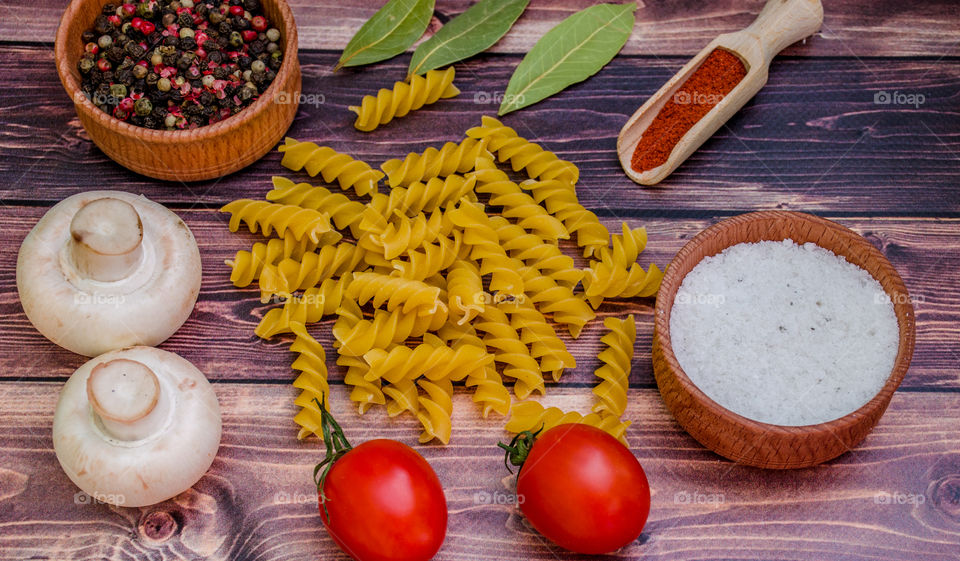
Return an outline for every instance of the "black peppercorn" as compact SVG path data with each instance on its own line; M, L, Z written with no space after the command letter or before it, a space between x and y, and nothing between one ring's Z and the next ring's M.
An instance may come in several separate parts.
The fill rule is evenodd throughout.
M260 8L260 4L259 0L244 0L243 5L246 10L252 13L258 11Z
M256 56L257 55L262 54L265 50L265 46L262 41L257 40L252 42L248 45L250 53Z
M109 20L106 15L101 15L96 18L94 25L94 31L98 34L102 35L104 34L108 34L114 30L113 24Z
M133 81L133 76L131 71L126 69L116 71L115 76L115 80L121 84L125 86L130 86Z
M84 44L93 42L97 38L97 34L92 30L86 30L81 35L81 40Z
M113 63L118 64L122 62L126 56L124 50L117 46L113 46L106 50L106 59Z
M208 106L214 103L216 97L212 93L208 91L204 91L199 98L200 103L205 106Z
M253 59L247 56L243 55L238 58L238 63L241 69L245 70L250 68L250 66L252 63Z
M193 37L188 37L180 40L180 49L187 51L193 51L197 49L197 43Z
M89 58L82 58L78 64L78 68L81 73L86 74L90 72L95 66L94 60Z
M240 16L237 16L231 19L234 29L242 31L250 28L250 21Z
M208 61L214 63L219 64L222 60L222 55L219 50L214 50L208 53Z
M185 70L190 67L193 63L195 55L191 53L183 53L177 60L177 65L181 70Z
M106 16L115 15L117 9L116 5L110 3L106 3L102 8L101 13Z
M193 19L189 13L184 12L179 15L178 22L181 28L191 28L195 27Z
M165 38L163 42L164 46L168 46L176 48L179 44L179 38L174 35L170 35Z
M140 45L130 40L127 44L124 50L130 56L135 59L141 59L145 53L145 49Z

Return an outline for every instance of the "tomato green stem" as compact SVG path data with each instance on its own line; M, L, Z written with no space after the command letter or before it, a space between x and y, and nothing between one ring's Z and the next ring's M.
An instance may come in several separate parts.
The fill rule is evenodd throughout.
M505 452L504 464L512 474L511 464L521 469L529 454L536 440L536 438L543 429L542 425L536 432L528 431L522 431L513 438L508 445L498 441L498 447L502 448Z
M314 398L312 401L318 406L321 416L321 431L326 450L325 459L314 468L314 480L317 485L319 497L326 519L329 524L329 513L327 505L328 498L324 491L324 484L330 470L338 459L350 451L352 447L344 434L342 429L333 416L326 408L323 403Z

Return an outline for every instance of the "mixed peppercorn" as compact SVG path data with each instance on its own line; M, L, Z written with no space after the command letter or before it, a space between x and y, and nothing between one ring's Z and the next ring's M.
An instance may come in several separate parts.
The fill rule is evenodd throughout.
M84 93L97 107L119 119L145 128L173 130L199 127L225 119L253 103L275 78L283 59L279 30L272 27L261 11L260 0L143 0L134 3L106 4L90 29L83 33L84 52L78 64Z

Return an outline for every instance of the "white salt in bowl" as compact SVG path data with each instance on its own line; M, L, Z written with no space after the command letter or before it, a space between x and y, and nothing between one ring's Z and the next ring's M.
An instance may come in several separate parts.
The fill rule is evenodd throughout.
M834 222L808 214L778 211L766 211L737 216L721 222L699 233L681 249L667 268L657 297L653 349L654 372L663 400L682 427L704 446L733 461L751 466L775 469L801 468L816 465L839 456L859 444L878 422L907 371L913 352L915 336L915 316L907 290L900 276L879 250L858 234ZM677 293L686 275L706 257L716 255L735 244L782 240L791 239L798 244L812 243L830 251L866 271L880 284L892 303L899 330L899 342L892 370L879 392L859 409L836 419L812 425L788 426L760 422L743 416L720 405L693 383L681 366L674 352L670 337L671 313Z

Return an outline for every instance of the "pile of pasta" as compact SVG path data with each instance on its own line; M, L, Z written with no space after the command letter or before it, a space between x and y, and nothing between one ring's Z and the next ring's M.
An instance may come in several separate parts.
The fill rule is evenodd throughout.
M636 330L633 316L606 319L594 410L586 415L544 406L528 397L545 392L545 375L555 382L577 363L555 330L559 326L576 339L605 298L655 296L663 273L653 264L644 270L637 261L647 242L646 231L623 224L622 233L611 236L595 215L579 203L574 189L580 173L576 166L524 138L492 117L484 117L480 126L468 129L466 139L383 163L381 170L325 146L288 139L280 148L283 166L340 187L341 192L276 176L265 200L237 200L224 206L232 232L244 226L269 238L227 262L232 267L231 280L238 288L258 283L263 303L278 299L283 304L267 311L255 331L262 339L292 332L296 377L299 437L320 433L320 416L313 399L329 404L326 352L305 326L331 316L336 362L345 369L345 382L361 415L374 405L384 405L389 416L410 413L422 423L421 441L450 441L453 385L462 381L486 418L491 412L510 417L505 427L514 433L574 422L594 425L622 440L629 422L623 419ZM558 243L570 238L589 260L589 267L579 269ZM530 178L515 183L497 161ZM389 188L385 194L378 189L384 178Z

